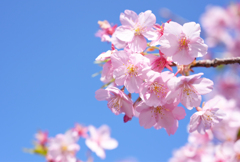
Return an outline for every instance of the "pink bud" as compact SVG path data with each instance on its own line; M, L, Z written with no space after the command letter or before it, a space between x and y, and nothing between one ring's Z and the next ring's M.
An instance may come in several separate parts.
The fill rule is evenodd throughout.
M126 115L125 114L123 119L125 124L126 123L132 119L133 118L131 118Z

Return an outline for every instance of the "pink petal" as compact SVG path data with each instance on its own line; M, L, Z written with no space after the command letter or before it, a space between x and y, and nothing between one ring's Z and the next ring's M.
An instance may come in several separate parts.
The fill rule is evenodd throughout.
M159 48L163 54L164 53L167 56L172 56L176 54L178 52L179 48L178 37L172 34L167 34L169 35L164 35L159 39L159 43L161 46Z
M151 128L156 122L154 114L151 112L153 110L149 109L147 110L143 110L145 111L140 112L139 119L139 123L142 127L143 125L145 129Z
M207 128L208 130L210 128L210 125L208 128L206 124L205 125L202 119L199 121L199 126L198 124L197 131L201 134L205 134Z
M138 21L141 27L146 28L148 29L146 30L148 30L153 27L153 26L156 22L156 18L154 14L153 14L151 10L148 10L143 13L142 11L139 15L138 20Z
M192 85L198 93L198 94L203 95L208 93L212 91L213 87L213 81L212 81L209 79L203 78L202 78L195 80L192 84Z
M127 89L130 93L139 93L140 86L143 82L143 81L142 79L135 76L131 76L129 75L125 81L124 84Z
M201 102L202 97L200 96L202 95L199 95L193 92L188 92L190 93L186 92L182 92L181 101L181 102L186 108L190 110L194 108L192 107L199 107Z
M178 63L180 65L187 65L191 63L193 61L194 61L195 58L189 55L188 51L184 49L179 51L172 57L172 58L174 62Z
M91 140L92 139L86 139L85 143L90 150L94 151L99 147L97 143L96 142Z
M175 119L179 120L183 119L186 115L186 113L184 109L185 108L180 107L175 107L172 111L172 113Z
M164 35L167 34L171 34L176 36L180 36L182 33L182 26L179 24L175 22L171 21L169 23L165 23L164 26ZM164 51L163 53L165 53Z
M174 122L171 127L167 127L165 128L169 136L172 135L174 135L178 127L178 121L176 120L174 120Z
M111 139L104 140L100 142L100 146L104 149L106 149L110 150L115 149L118 145L118 144L117 140L110 138Z
M104 150L100 147L98 147L95 151L97 155L98 156L102 159L105 159L106 155Z
M189 49L189 55L191 55L193 57L202 57L207 54L208 46L205 44L204 43L203 39L199 37L199 38L194 39L196 40L190 40L189 45L188 43Z
M126 68L124 67L119 67L119 68L114 70L113 72L113 76L115 79L115 83L119 86L124 85L124 83L127 77L128 76L124 74L126 74Z
M122 107L121 108L123 112L125 112L126 115L131 118L132 116L133 118L133 104L123 100L122 103Z
M143 33L141 34L149 40L156 40L158 37L158 33L157 35L156 31L152 30L148 30L150 31L142 32Z
M190 118L189 128L189 132L191 133L195 131L196 129L197 131L197 128L201 119L199 113L194 113Z
M162 77L163 82L166 82L174 77L174 74L173 73L168 71L163 71L165 72L160 73L161 75L161 79Z
M107 62L103 65L103 68L100 80L105 83L106 83L110 82L113 78L113 70L111 60Z
M113 35L112 34L111 42L116 48L120 49L126 47L127 43L127 42L122 41L116 37L115 31Z
M219 108L217 107L216 107L220 101L222 99L218 96L215 97L211 99L212 100L207 101L203 107L203 110L205 110L213 108Z
M147 42L143 35L136 35L138 36L134 36L132 40L133 41L128 44L130 49L134 52L142 52L146 49L147 45Z
M129 58L130 54L124 51L118 51L116 52L111 55L111 59L113 67L116 68L121 67L119 66L127 65Z
M166 111L162 112L165 114L160 116L159 116L157 124L158 125L165 128L167 130L173 126L175 124L176 120L176 118L175 120L171 112Z
M90 125L89 127L88 125L88 129L90 134L93 139L97 139L98 138L98 134L97 130L94 126Z
M98 129L98 133L102 135L100 136L105 136L109 137L110 135L110 129L107 125L103 125L99 128Z
M131 42L133 40L134 36L134 32L133 30L129 28L124 26L121 26L117 28L115 32L117 38L121 40L122 41L127 42Z
M146 103L142 101L140 102L139 102L135 108L137 112L138 110L138 112L145 111L146 109L146 112L149 108L149 106L145 104Z
M200 37L200 31L201 33L200 25L195 23L196 22L188 22L190 23L185 23L183 26L182 31L183 29L184 34L186 34L186 36L190 39L197 38L195 37Z
M103 89L100 89L96 91L95 94L95 98L100 101L105 100L109 98L110 98L111 95L110 94L107 90Z
M234 151L238 154L240 154L240 140L237 140L234 145Z
M122 95L121 90L116 87L107 87L106 90L107 90L111 93L113 93L117 95Z
M129 10L125 10L123 14L122 12L120 15L120 21L122 25L134 27L134 25L138 18L138 15L133 11Z

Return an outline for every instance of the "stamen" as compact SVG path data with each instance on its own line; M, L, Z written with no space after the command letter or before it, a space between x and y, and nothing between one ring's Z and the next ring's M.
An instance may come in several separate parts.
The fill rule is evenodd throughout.
M113 109L114 109L118 112L120 112L121 106L122 108L121 97L117 96L118 97L115 96L114 95L108 103L108 106Z
M159 97L161 96L162 97L166 96L167 92L167 87L162 84L161 84L157 82L153 82L149 87L149 90Z
M127 68L128 69L128 73L132 78L133 75L136 76L138 75L137 68L138 70L138 67L133 65L134 64L130 64Z
M180 51L184 49L187 50L188 48L188 43L190 42L185 36L180 39L179 40L179 49Z

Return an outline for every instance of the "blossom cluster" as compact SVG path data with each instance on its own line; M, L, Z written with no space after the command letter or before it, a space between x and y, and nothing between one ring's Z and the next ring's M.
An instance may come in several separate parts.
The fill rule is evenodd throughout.
M91 125L87 127L76 123L75 127L67 131L63 134L58 134L54 137L49 137L47 132L40 131L35 135L36 141L34 142L35 148L28 150L28 152L37 154L42 155L46 157L47 162L84 162L81 160L76 158L76 154L80 149L78 142L80 138L86 138L85 143L91 151L96 153L96 155L102 159L106 158L105 149L110 150L115 149L118 145L118 141L110 137L110 129L107 125L103 125L98 129ZM93 158L89 155L87 162L92 162ZM88 131L90 134L89 136Z
M215 47L219 45L224 46L227 51L228 52L224 54L230 56L240 56L239 52L240 46L240 38L239 40L240 32L240 18L239 13L240 7L240 3L232 3L232 4L228 6L225 8L218 6L208 6L206 12L202 15L201 20L201 22L206 34L206 39L205 39L207 43L210 47Z
M200 134L201 130L195 131L189 135L187 144L179 149L174 151L173 156L169 161L172 162L179 162L183 161L200 162L208 161L215 162L240 162L240 102L239 98L240 82L239 71L240 73L240 67L238 66L222 66L215 70L216 78L216 87L211 94L208 94L207 98L211 98L215 95L215 103L210 100L210 103L206 103L204 107L212 103L214 104L226 114L221 122L214 125L204 133ZM240 45L238 42L240 31L239 21L240 19L239 13L240 9L240 3L233 3L225 8L218 6L209 6L204 14L202 15L201 20L206 38L206 43L210 46L211 54L207 57L233 57L240 56L239 53ZM196 116L192 116L190 120L195 120ZM190 125L189 125L189 130L195 127ZM215 121L215 118L211 119Z
M197 57L202 57L207 54L208 47L200 36L200 25L194 22L189 22L182 25L170 20L160 25L156 23L156 17L150 10L142 12L138 15L133 11L129 10L125 10L120 16L121 26L108 27L115 31L107 36L112 38L107 40L112 44L111 50L102 53L96 59L96 63L103 64L103 68L100 80L105 83L106 89L100 89L96 91L95 96L97 100L107 100L109 109L116 115L124 112L124 122L131 120L134 116L139 118L140 125L149 128L153 127L157 129L164 128L170 136L174 134L178 127L178 120L183 119L186 115L184 108L177 105L180 103L190 110L196 107L198 112L194 113L190 121L190 132L197 130L201 133L204 133L214 125L222 120L224 115L220 111L212 102L219 102L214 99L207 104L202 109L199 107L202 100L202 96L212 91L213 87L213 82L209 79L202 77L203 73L190 75L190 65L194 63ZM139 97L134 103L131 96L132 93L139 93ZM174 74L170 65L178 65L178 71ZM154 49L158 49L158 53L153 53ZM107 30L100 25L102 31ZM164 71L165 66L170 71ZM182 76L176 77L179 72ZM106 21L102 21L108 24L110 24Z
M222 96L215 96L219 101L216 106L225 111L226 116L221 123L216 124L210 129L205 132L206 133L201 134L195 131L189 135L187 144L177 150L174 151L173 156L169 161L172 162L189 162L187 161L196 162L202 162L206 161L217 162L221 161L222 162L240 162L240 138L239 134L240 122L240 107L238 107L234 99L228 100Z
M201 17L201 21L205 34L206 38L206 42L210 48L212 55L208 56L219 57L240 57L240 14L239 16L240 8L240 2L236 3L232 3L228 6L224 8L219 6L209 6L206 11ZM214 94L220 94L229 99L235 99L239 107L240 105L239 95L240 87L240 77L239 79L240 70L239 65L230 66L219 69L221 70L221 75L218 75L216 79L217 83L216 88Z

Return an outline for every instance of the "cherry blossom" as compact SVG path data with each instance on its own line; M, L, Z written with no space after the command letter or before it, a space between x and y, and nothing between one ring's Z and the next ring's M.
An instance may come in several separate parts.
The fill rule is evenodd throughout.
M172 70L172 68L168 65L172 65L171 64L172 61L170 57L165 58L167 57L160 51L159 50L160 56L161 57L153 55L150 54L144 57L147 57L150 61L150 65L151 69L157 72L161 72L165 67L169 69L171 72Z
M171 21L171 22L165 24L164 28L164 32L163 36L159 39L159 44L161 45L159 48L164 54L168 56L172 56L172 60L178 64L181 65L187 65L191 63L197 57L201 57L208 53L207 52L208 47L200 37L200 25L193 22L186 23L182 26L179 24L175 22Z
M87 138L88 136L87 131L88 133L88 128L82 125L77 123L73 129L73 131L76 131L79 137Z
M90 125L88 128L90 133L90 137L86 139L85 143L89 148L89 149L97 154L97 156L98 156L103 159L106 157L104 149L110 150L114 149L118 146L118 142L114 139L110 137L110 129L107 125L103 125L99 128L97 129L93 126Z
M95 94L96 99L101 101L103 100L107 100L108 102L108 106L111 111L116 115L118 115L123 112L130 118L134 117L133 116L133 104L131 99L122 91L115 87L109 87L105 89L100 89L95 92L96 96Z
M221 141L235 141L237 137L236 135L238 132L240 125L240 120L239 115L240 117L240 112L236 102L234 99L227 100L225 97L219 95L214 97L219 99L219 101L216 106L217 107L223 111L226 115L223 120L219 123L216 123L212 129L213 133L215 137L216 138Z
M158 106L162 105L166 103L166 96L169 91L169 89L167 85L167 81L174 76L174 74L170 72L166 71L161 73L158 73L153 71L149 71L146 75L147 75L147 79L145 79L145 82L141 85L139 94L141 98L147 105L152 106Z
M163 34L164 30L164 22L162 25L156 24L152 27L157 30L155 31L157 35L157 38L150 43L151 46L155 46L160 44L158 42L159 40Z
M49 161L58 162L76 162L77 160L75 156L75 154L80 148L81 147L77 144L78 138L77 132L73 131L69 130L71 131L68 131L64 134L59 134L54 138L50 138L48 144L47 158Z
M124 85L130 93L139 93L139 88L140 86L143 82L145 75L143 75L143 69L148 66L149 62L149 60L140 54L130 54L124 51L118 51L111 56L112 64L114 69L113 74L114 79L115 77L115 83L119 86Z
M212 47L216 46L216 45L219 41L223 41L225 43L230 45L232 43L232 39L231 37L226 30L226 28L232 24L230 16L226 10L218 6L209 6L208 5L207 10L201 17L201 23L204 29L207 34L207 38L206 41L209 46Z
M127 44L131 50L135 52L140 52L144 51L147 46L147 42L145 38L149 39L151 40L158 36L157 35L152 28L153 26L156 22L156 18L154 14L149 10L145 11L144 13L142 12L138 15L133 11L129 10L125 10L123 14L121 12L120 19L122 26L119 26L116 30L114 34L115 40L112 42L118 49L119 47L124 48Z
M197 74L196 74L188 76L181 76L177 78L175 78L175 77L169 80L168 85L171 90L168 94L167 96L167 100L171 101L174 100L179 100L184 106L190 110L194 107L199 107L202 99L201 95L207 94L208 93L212 91L213 87L213 83L211 80L204 78L200 78L203 74L204 73L199 73Z
M215 123L219 123L223 118L226 115L220 111L219 110L218 106L217 108L216 106L219 101L219 98L214 98L205 103L202 109L200 108L199 107L199 111L193 114L190 119L189 131L190 133L196 130L200 133L203 134L207 131L205 130L212 128Z
M39 131L39 132L35 134L35 138L37 139L37 143L39 143L41 145L45 145L48 141L48 132Z
M110 35L111 37L113 33L114 33L117 26L118 25L111 26L108 21L104 20L105 21L98 21L99 27L102 29L98 30L98 31L95 35L96 37L100 37L102 42L108 41L106 42L111 42L111 38Z
M179 120L183 119L186 115L185 111L182 107L178 107L172 104L166 104L162 106L152 107L154 106L149 106L145 103L142 101L136 106L136 110L140 113L139 116L139 124L145 128L150 128L153 126L157 129L165 128L168 134L169 135L173 135L176 131L178 127L178 120Z

